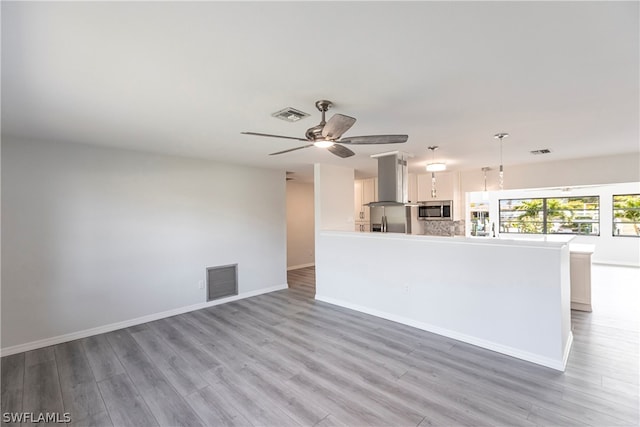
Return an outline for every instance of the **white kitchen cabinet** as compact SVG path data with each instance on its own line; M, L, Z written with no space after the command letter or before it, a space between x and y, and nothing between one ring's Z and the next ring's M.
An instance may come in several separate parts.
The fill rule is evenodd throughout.
M417 175L415 174L408 174L408 202L413 203L418 202L416 201L421 200L418 197L417 184Z
M376 201L377 197L377 178L372 178L363 180L363 202L364 204Z
M592 312L591 299L591 271L592 263L591 258L595 246L586 244L570 244L570 267L571 309L575 310Z
M356 222L355 225L355 231L358 232L366 232L370 231L370 223L368 222Z
M365 205L372 202L377 201L377 195L376 178L369 178L371 179L354 180L354 213L356 222L367 222L370 220L369 215L369 208Z
M364 218L362 202L363 198L363 180L354 180L354 216L356 223L359 221L363 221Z

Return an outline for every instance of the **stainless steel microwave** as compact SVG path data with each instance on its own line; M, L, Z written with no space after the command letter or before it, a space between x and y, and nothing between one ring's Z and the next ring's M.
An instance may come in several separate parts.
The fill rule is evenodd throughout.
M428 201L418 202L418 220L452 220L453 212L453 202L450 200L446 201Z

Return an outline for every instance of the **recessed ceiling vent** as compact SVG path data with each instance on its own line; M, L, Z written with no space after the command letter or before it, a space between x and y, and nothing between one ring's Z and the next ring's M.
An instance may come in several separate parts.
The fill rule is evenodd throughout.
M551 150L549 149L540 149L536 150L530 151L531 154L536 155L547 154L551 153Z
M296 122L310 115L309 114L293 108L289 107L284 109L283 109L272 114L272 116L289 122Z

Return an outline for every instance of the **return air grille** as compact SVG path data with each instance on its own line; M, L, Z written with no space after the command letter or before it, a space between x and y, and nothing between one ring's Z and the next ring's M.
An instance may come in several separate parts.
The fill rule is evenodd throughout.
M207 268L207 301L209 301L238 294L238 283L237 264L221 266Z
M289 122L296 122L310 115L309 114L296 109L291 107L283 109L272 114L272 116Z
M530 151L531 154L536 155L547 154L551 153L551 150L549 149L540 149L536 150Z

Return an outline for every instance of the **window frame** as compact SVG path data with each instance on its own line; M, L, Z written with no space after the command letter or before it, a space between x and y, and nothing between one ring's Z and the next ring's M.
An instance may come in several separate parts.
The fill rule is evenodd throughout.
M498 219L499 229L501 233L510 234L556 235L591 236L600 236L600 222L601 204L599 195L588 195L584 196L554 197L538 197L524 198L498 199ZM597 227L597 233L565 232L549 232L549 207L548 200L554 200L565 199L569 201L572 199L586 199L589 198L595 199L598 209L587 209L596 213L597 220L586 221L585 224L590 224L590 230L595 224ZM504 231L509 229L503 226L505 223L503 217L503 212L507 212L507 210L503 210L503 202L516 201L520 202L527 201L541 201L542 203L538 215L542 214L542 219L529 222L535 226L541 226L541 231L529 232L531 231L520 232ZM585 211L585 209L566 209L573 212L580 210ZM513 212L513 210L508 211Z
M611 199L612 215L612 237L631 238L640 238L640 234L632 235L634 234L616 234L616 225L623 222L616 222L616 210L620 210L615 207L616 200L614 199L617 197L623 197L634 196L640 198L640 194L636 193L631 193L629 194L613 194ZM624 224L637 224L638 227L640 227L640 221L635 221L633 222L627 222ZM639 208L630 208L640 210L640 206Z

